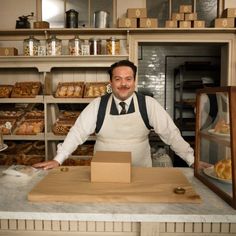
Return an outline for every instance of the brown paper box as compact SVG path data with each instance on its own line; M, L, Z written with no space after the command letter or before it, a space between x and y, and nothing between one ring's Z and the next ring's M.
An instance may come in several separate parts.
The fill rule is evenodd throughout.
M179 8L179 12L182 13L192 13L192 5L180 5Z
M234 28L235 24L235 18L216 18L214 21L214 27L217 28Z
M10 47L0 47L0 56L13 56L18 55L18 50L16 48Z
M117 152L101 151L97 151L91 161L91 182L104 182L125 183L130 183L131 181L131 153L129 152Z
M184 19L185 21L189 21L190 19L190 21L197 20L197 13L185 13L184 15Z
M174 21L180 20L184 20L184 14L182 13L172 13L172 18L170 18Z
M230 17L236 18L236 8L228 8L224 10L222 14L222 17L225 18L232 18Z
M178 26L178 21L171 20L167 20L165 23L165 28L177 28Z
M137 19L133 18L122 18L118 19L118 24L117 24L119 28L137 28Z
M139 25L140 28L157 28L158 26L158 20L155 18L140 18Z
M195 28L205 28L205 21L201 21L197 20L192 22L192 27Z
M128 8L127 11L127 17L130 18L146 18L147 16L147 9L145 8Z
M179 21L179 28L191 28L191 21Z

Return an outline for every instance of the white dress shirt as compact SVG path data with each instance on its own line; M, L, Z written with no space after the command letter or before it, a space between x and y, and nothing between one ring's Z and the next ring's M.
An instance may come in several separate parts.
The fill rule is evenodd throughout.
M176 126L173 121L169 115L161 105L152 97L146 96L146 102L147 112L149 120L149 124L153 127L154 131L158 134L162 141L168 145L170 145L170 148L179 156L186 161L189 166L194 163L194 151L190 146L182 137L179 130ZM95 132L98 111L101 98L99 97L93 100L81 113L74 125L70 130L63 143L58 144L57 154L54 159L55 160L62 164L64 160L68 158L71 153L78 147L76 146L83 144L87 140L89 136ZM115 97L114 98L118 110L120 113L121 107L119 104L120 100ZM126 102L128 108L131 102L132 96L123 102Z

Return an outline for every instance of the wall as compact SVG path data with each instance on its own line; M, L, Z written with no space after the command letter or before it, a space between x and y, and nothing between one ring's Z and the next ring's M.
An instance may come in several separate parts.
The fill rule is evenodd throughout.
M197 59L193 56L220 56L220 49L218 46L200 45L196 46L186 45L186 46L179 44L171 45L161 44L147 43L142 46L142 52L139 53L139 59L138 69L139 67L138 76L139 74L138 82L138 86L139 90L144 90L153 93L154 97L159 101L162 106L166 108L167 112L173 117L173 82L174 78L173 73L173 69L184 63L184 61L209 60L201 57ZM168 66L166 63L166 56L184 56L181 58L179 57L175 59L168 61ZM165 84L166 86L166 98L165 95ZM168 70L166 72L166 65ZM165 104L165 98L166 100L166 107Z

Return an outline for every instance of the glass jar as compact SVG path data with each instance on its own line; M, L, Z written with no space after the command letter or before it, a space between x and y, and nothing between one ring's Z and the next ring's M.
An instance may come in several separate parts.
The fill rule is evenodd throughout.
M90 55L100 55L101 53L101 47L102 49L101 43L101 39L91 38L90 40L89 38L90 51Z
M53 36L50 37L52 38L47 39L46 45L47 55L54 56L61 55L62 53L62 40L61 40L57 38L53 34Z
M37 39L33 37L35 36L30 36L29 38L24 40L23 45L24 55L27 56L37 56L38 54L38 47L40 43L41 42Z
M82 55L82 51L81 49L83 40L82 42L81 38L80 40L78 36L77 37L76 35L74 39L70 39L69 42L68 47L69 51L69 55L78 56L78 55Z
M90 46L88 41L83 41L81 45L81 51L82 55L90 55Z
M116 37L112 37L106 40L106 53L109 55L119 55L120 53L120 40L115 38Z

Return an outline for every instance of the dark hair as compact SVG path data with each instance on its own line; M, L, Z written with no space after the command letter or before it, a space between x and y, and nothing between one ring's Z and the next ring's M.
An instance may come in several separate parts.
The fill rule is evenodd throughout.
M121 66L126 66L130 67L133 71L134 76L134 80L136 78L137 66L134 65L134 63L128 60L122 60L120 61L119 61L111 65L108 71L108 73L110 76L110 81L112 78L112 74L114 69Z

